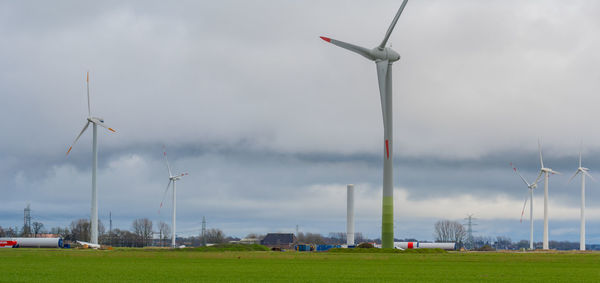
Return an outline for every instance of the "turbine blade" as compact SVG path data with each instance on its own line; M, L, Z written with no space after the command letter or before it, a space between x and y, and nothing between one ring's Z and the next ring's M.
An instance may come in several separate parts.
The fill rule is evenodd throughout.
M105 124L102 122L98 121L97 124L113 132L117 132L115 130L109 127Z
M330 43L358 54L361 55L370 60L375 60L375 59L371 54L369 49L355 45L348 43L329 38L321 36L320 38Z
M543 160L542 156L542 152L541 143L539 139L538 140L539 155L540 157L541 168L544 168Z
M583 142L581 142L580 150L579 155L579 168L581 168L582 164L582 152Z
M72 144L69 148L66 154L67 155L69 154L72 149L72 148L76 143L82 135L86 130L88 127L90 122L88 121L87 121L83 128L76 138L75 139Z
M536 184L540 182L538 181L540 181L543 174L543 173L541 170L540 172L536 178L533 184Z
M529 199L530 198L526 197L525 200L522 210L520 222L521 224L523 219L525 209L526 207L526 205Z
M381 105L383 118L384 128L387 128L386 121L386 109L385 104L387 92L386 88L387 86L387 76L389 65L389 61L387 60L383 60L381 61L377 61L376 64L378 80L379 87L380 93Z
M584 174L589 177L595 182L597 182L597 181L592 175L585 171L583 171L583 175Z
M185 173L180 173L182 174L177 175L177 177L181 177L189 175L186 171Z
M552 170L550 170L552 174L563 175L559 172L555 171L551 169Z
M568 182L569 184L572 180L573 179L577 176L580 171L581 170L577 170L574 174L569 180Z
M169 177L172 177L172 174L171 169L169 164L167 155L165 146L163 144L163 154L165 159L169 174Z
M164 200L165 200L166 196L167 193L170 187L170 185L172 181L170 178L167 186L164 192L163 197L161 201L159 209L159 213L160 213L160 209L162 208Z
M530 185L525 179L518 171L516 167L514 167L512 163L510 163L513 168L513 169L518 175L527 186L529 187Z
M379 46L378 48L381 49L385 48L385 46L398 20L406 5L408 0L404 0L396 14L385 35L383 40Z
M86 77L87 93L88 110L88 117L92 116L91 115L90 99L89 88L89 71L86 72Z

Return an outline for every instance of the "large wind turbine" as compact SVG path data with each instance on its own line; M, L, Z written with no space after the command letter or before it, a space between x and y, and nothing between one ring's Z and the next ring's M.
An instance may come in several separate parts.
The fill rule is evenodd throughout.
M515 166L511 163L511 165L516 174L518 174L521 179L527 186L529 190L530 198L529 197L530 205L530 250L534 250L533 243L533 190L538 187L537 186L537 179L536 182L530 184L530 183L526 181L524 177L520 174ZM522 211L521 218L521 222L524 212L528 199L526 197Z
M86 123L81 131L67 151L66 155L68 155L77 141L87 129L90 123L93 124L93 149L92 172L92 188L91 211L91 229L90 242L93 244L98 244L98 220L97 197L96 181L97 165L97 126L99 125L115 133L115 130L107 126L102 118L96 117L91 116L90 98L89 91L89 71L86 74L88 113L87 121Z
M396 14L381 43L373 49L369 49L344 42L325 37L320 38L330 43L356 53L370 60L374 61L376 65L382 110L384 131L384 159L383 182L382 223L382 248L394 248L393 209L393 164L392 160L393 156L392 150L393 146L393 135L392 94L392 64L400 59L400 55L390 48L385 46L408 0L404 0Z
M577 170L571 178L570 178L569 182L581 172L581 212L580 217L581 215L580 232L580 250L584 251L586 242L585 237L585 179L586 175L590 177L593 181L593 177L588 173L589 169L582 166L582 154L580 148L579 159L579 166Z
M163 150L163 154L165 158L166 163L169 175L169 181L166 189L163 196L163 200L161 202L160 207L162 208L163 203L167 193L170 187L171 183L173 184L172 205L172 242L171 244L172 248L176 248L176 182L184 176L189 174L187 173L183 173L173 176L168 160L166 150Z
M541 166L540 173L536 179L536 184L543 173L544 177L544 220L543 243L543 249L549 249L548 238L548 182L549 174L561 174L549 168L544 167L541 144L539 140L538 142L539 153Z

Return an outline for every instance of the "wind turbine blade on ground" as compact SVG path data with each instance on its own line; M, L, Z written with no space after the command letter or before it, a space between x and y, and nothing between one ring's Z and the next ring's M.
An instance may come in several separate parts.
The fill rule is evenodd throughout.
M361 55L370 60L375 60L375 59L371 54L369 49L355 45L348 43L340 41L326 37L320 36L321 39L335 45Z
M383 40L379 46L377 47L381 50L384 49L391 34L400 16L406 5L408 0L404 0L396 14L386 33Z
M69 154L72 149L72 148L76 143L78 140L86 130L88 127L90 123L88 120L79 134L75 139L72 144L69 148L66 154L67 155Z

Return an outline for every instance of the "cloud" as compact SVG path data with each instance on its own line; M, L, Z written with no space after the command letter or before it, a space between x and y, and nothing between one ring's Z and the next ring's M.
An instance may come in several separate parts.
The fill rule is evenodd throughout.
M160 2L65 2L48 4L22 1L0 3L0 99L0 132L0 176L5 182L1 188L0 225L11 226L20 221L20 210L30 201L34 212L50 225L61 225L89 215L90 133L84 135L67 159L64 154L86 119L85 71L91 71L91 114L104 118L118 133L99 130L99 185L100 213L104 219L111 210L118 226L127 228L134 218L147 216L168 221L167 208L158 216L157 208L167 182L160 147L166 143L174 168L191 173L178 184L180 228L194 231L205 214L211 224L236 234L294 229L295 225L323 233L343 230L343 186L347 183L361 184L363 220L356 227L376 237L380 206L382 127L374 65L363 58L320 41L319 34L371 48L379 43L399 3L392 1L369 2L313 1L294 3L271 1L164 4ZM565 184L574 169L580 142L584 140L584 165L598 169L600 136L587 126L597 118L598 60L598 4L587 1L489 1L485 3L462 1L410 1L388 43L403 56L394 66L394 142L397 201L398 236L430 238L432 225L441 216L460 220L468 212L503 225L504 231L487 222L485 232L520 235L520 227L505 223L517 219L526 190L507 165L513 161L530 181L537 175L537 138L542 139L546 164L566 175L550 177L551 216L568 232L577 216L578 202L577 184ZM590 221L595 221L597 196L593 183L589 183ZM577 239L572 233L558 233L557 237Z

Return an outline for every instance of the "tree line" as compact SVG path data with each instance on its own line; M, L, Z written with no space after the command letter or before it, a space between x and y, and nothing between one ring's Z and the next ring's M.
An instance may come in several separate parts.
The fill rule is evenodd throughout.
M162 221L155 225L147 218L139 218L132 221L131 230L115 228L108 232L101 220L98 221L99 244L106 245L124 247L165 246L170 246L171 242L171 234L170 225ZM53 227L49 229L45 228L43 223L39 222L33 222L31 228L27 226L20 228L18 226L5 228L0 226L0 237L38 237L42 234L53 234L61 238L67 243L78 241L90 242L90 229L91 225L89 219L82 219L73 220L68 226L62 227ZM207 229L204 235L194 236L185 238L181 237L177 238L177 244L183 243L197 246L207 243L222 243L236 239L227 236L219 229Z

